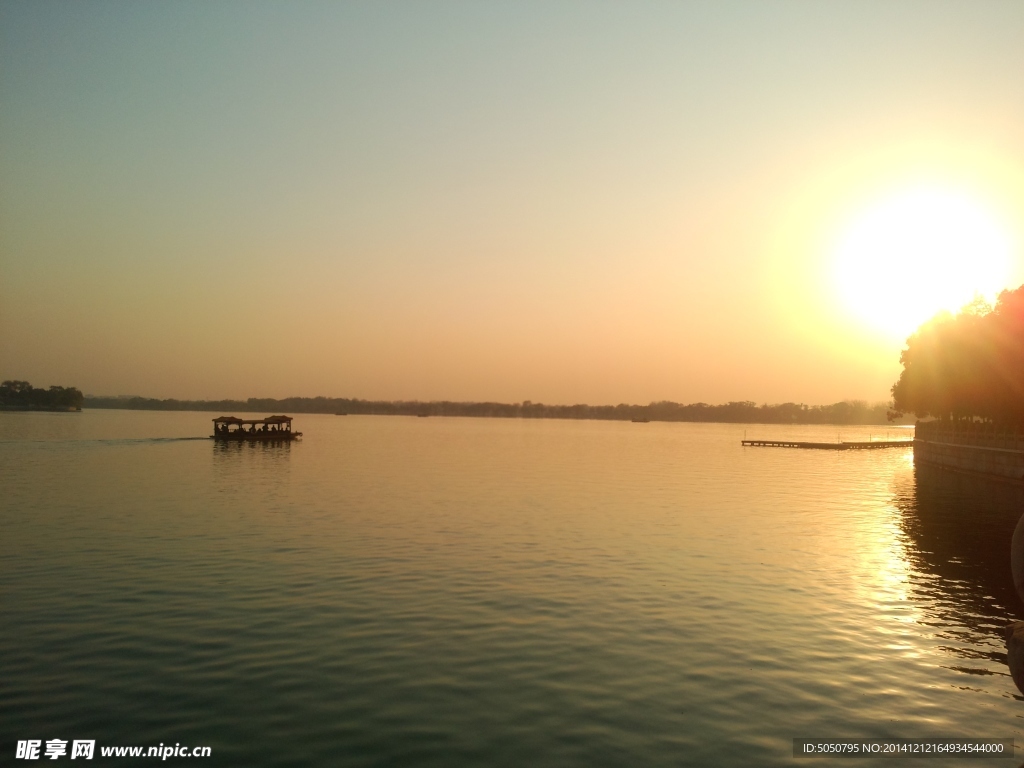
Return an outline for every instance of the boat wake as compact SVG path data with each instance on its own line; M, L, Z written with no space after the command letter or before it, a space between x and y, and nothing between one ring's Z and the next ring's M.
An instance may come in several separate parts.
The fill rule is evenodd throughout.
M208 441L214 439L209 436L190 436L188 437L164 437L142 438L91 439L69 440L65 439L45 440L0 440L0 444L23 444L28 443L102 445L137 445L201 440Z
M214 438L207 436L192 436L188 437L163 437L139 438L100 439L77 441L73 442L83 442L119 445L161 443L170 443L183 441L210 440Z

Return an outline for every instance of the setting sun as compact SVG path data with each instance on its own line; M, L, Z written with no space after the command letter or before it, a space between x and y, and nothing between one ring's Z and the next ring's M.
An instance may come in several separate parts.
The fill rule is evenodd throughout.
M960 190L939 186L917 186L888 195L853 218L841 236L834 254L834 275L838 292L848 309L862 321L884 333L904 338L923 322L942 310L955 311L979 295L990 302L999 291L1007 287L1011 269L1011 245L1009 236L996 217L982 203Z

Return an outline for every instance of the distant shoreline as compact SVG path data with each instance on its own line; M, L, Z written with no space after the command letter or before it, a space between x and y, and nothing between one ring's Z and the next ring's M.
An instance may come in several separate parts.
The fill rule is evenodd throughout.
M0 405L0 411L7 412L79 412L83 409L80 407L55 407L33 406L22 406Z
M187 411L221 412L306 413L349 415L455 416L462 417L599 420L608 421L779 424L854 426L897 426L914 422L907 419L890 422L887 418L888 407L884 404L869 405L862 402L843 402L830 405L812 406L792 403L759 405L746 401L715 405L700 403L686 405L667 401L642 405L551 405L529 402L510 404L492 402L412 401L374 401L326 397L304 398L197 401L171 399L86 397L83 407L90 409Z

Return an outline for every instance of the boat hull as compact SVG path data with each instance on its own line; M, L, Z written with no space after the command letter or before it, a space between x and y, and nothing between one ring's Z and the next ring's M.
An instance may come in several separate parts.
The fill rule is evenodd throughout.
M211 436L213 440L228 442L286 442L293 441L301 437L302 432L293 432L245 433L237 432L239 433L216 434Z

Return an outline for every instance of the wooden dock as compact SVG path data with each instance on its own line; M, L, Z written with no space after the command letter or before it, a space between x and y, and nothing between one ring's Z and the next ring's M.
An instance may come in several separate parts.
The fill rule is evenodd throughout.
M783 440L745 440L741 441L743 446L762 447L773 447L828 450L864 450L903 447L909 447L913 445L913 440L902 439L896 440L860 441L826 443Z

